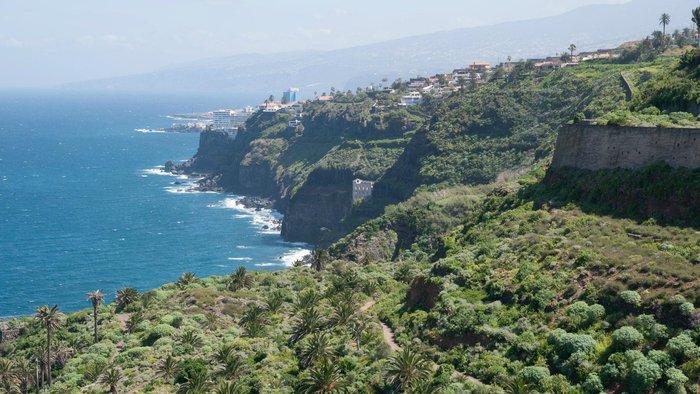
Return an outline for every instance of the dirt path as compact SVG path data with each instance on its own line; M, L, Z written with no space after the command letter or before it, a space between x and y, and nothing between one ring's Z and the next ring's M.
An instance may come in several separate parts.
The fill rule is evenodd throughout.
M400 346L394 341L394 337L393 332L387 325L380 321L379 322L382 328L382 334L385 341L389 346L392 351L397 351L401 350ZM373 305L377 302L373 300L369 300L360 308L360 312L364 313L368 311Z

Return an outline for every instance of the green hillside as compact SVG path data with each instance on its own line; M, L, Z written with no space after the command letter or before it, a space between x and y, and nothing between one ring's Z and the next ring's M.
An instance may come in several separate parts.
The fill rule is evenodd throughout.
M605 123L665 122L679 127L696 123L694 92L678 93L675 85L695 86L694 55L669 54L639 61L594 62L553 71L539 70L526 62L496 73L487 84L441 98L429 97L419 107L376 109L397 101L399 96L367 92L337 95L333 101L309 103L301 127L287 127L293 115L257 113L233 141L207 135L191 168L216 174L232 190L270 192L290 217L344 206L342 183L351 175L377 180L373 198L328 221L335 240L327 249L315 249L309 266L302 263L280 272L247 272L242 268L225 277L200 278L185 272L178 282L140 294L128 289L121 291L116 302L97 306L98 340L93 340L93 309L57 316L43 309L43 320L28 317L4 323L0 355L0 391L20 392L35 388L35 373L51 366L53 382L49 390L47 374L37 380L49 393L101 393L105 392L186 393L692 393L700 390L700 275L700 236L697 213L688 209L700 194L699 171L658 166L632 171L547 173L557 131L564 123L592 119ZM204 160L208 141L218 160ZM50 336L51 363L43 364ZM630 98L625 84L634 86Z

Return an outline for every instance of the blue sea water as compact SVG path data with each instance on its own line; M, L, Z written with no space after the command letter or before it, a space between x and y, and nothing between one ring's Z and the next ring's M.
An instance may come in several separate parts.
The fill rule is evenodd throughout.
M157 166L168 160L185 160L195 153L198 142L197 134L139 133L134 129L164 127L173 122L164 115L246 105L221 97L179 97L51 92L0 92L0 316L28 315L39 305L58 304L64 312L88 307L85 294L98 288L111 299L117 289L128 286L146 290L177 279L185 271L193 271L199 276L227 274L240 265L253 269L282 269L305 251L305 245L285 243L277 232L264 230L263 226L275 214L270 212L251 212L237 208L235 196L215 193L184 193L182 185L173 184L185 180L159 174Z

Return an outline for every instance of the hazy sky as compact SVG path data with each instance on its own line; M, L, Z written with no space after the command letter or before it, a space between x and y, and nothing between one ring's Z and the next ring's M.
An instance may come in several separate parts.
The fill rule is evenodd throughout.
M623 3L627 0L496 0L486 1L464 0L266 0L64 0L0 0L0 87L39 87L73 81L139 73L179 63L206 58L252 52L264 53L310 49L336 49L437 31L554 15L588 4Z

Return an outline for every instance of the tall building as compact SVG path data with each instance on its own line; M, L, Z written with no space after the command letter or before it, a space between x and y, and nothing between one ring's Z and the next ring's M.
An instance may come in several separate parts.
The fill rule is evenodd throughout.
M232 112L229 110L218 110L213 112L213 122L212 127L216 130L221 130L230 129L232 126Z
M290 88L290 89L284 92L283 91L282 103L293 103L297 101L298 101L298 97L299 89L297 88Z

